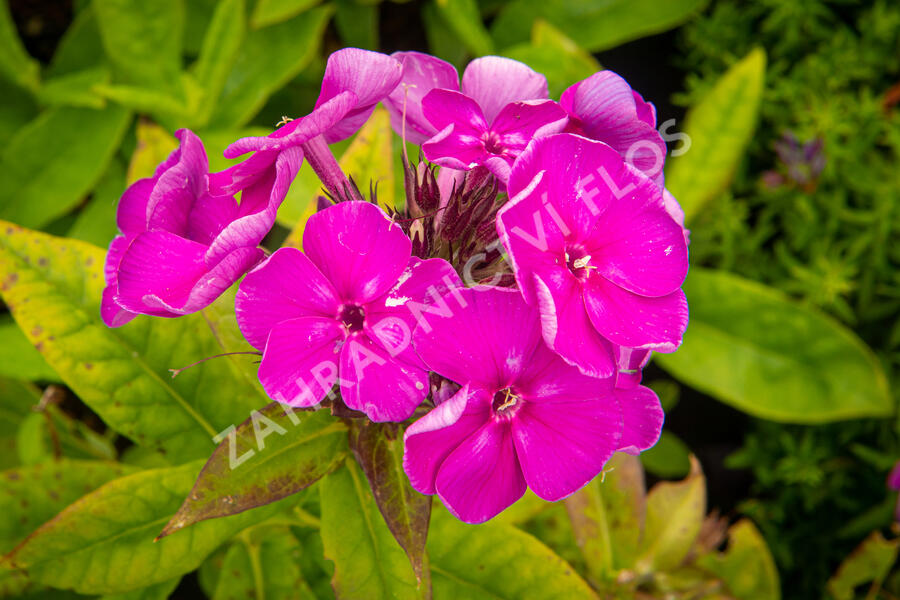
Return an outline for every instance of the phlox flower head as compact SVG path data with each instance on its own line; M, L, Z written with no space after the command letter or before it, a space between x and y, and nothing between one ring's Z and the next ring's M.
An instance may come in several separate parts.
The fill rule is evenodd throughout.
M227 189L215 183L219 174L209 175L207 157L202 142L189 129L176 132L180 145L156 170L154 176L136 181L123 194L117 210L117 223L121 233L111 243L105 265L106 286L101 305L102 319L110 327L123 325L139 314L174 317L198 311L208 305L264 257L258 245L274 224L276 212L301 164L302 156L298 151L285 152L263 166L233 182ZM237 202L233 195L241 190L241 202Z
M561 134L535 140L516 162L509 181L510 201L498 212L497 229L525 300L540 310L544 339L560 356L589 375L608 377L616 371L615 346L672 353L679 345L688 320L687 300L680 288L689 267L684 230L667 211L661 189L644 174L627 164L611 146L571 134Z
M479 58L470 63L463 74L461 87L458 82L455 69L444 61L418 53L396 53L395 57L403 61L403 79L386 100L395 130L406 133L408 139L420 144L427 159L443 167L465 170L484 165L504 184L508 178L512 163L533 138L562 131L568 120L566 113L558 104L548 99L546 79L522 63L510 59L492 56Z
M599 379L585 375L550 350L542 340L540 316L515 290L481 286L452 292L452 317L431 318L420 323L412 336L415 349L429 369L463 386L458 392L408 428L405 435L404 468L414 488L425 494L437 494L453 514L465 522L476 523L488 520L516 501L529 486L542 499L554 501L569 495L598 475L611 455L618 449L644 449L657 442L663 418L658 400L651 390L639 387L616 391L613 378Z
M279 249L241 282L235 301L238 324L245 338L263 353L258 379L272 399L294 406L314 406L329 394L335 383L339 383L342 399L349 408L364 412L372 421L401 421L408 418L428 393L428 372L409 343L417 321L446 290L461 284L453 268L443 259L423 260L410 256L411 242L378 206L365 202L341 202L311 216L303 233L303 252L290 248Z

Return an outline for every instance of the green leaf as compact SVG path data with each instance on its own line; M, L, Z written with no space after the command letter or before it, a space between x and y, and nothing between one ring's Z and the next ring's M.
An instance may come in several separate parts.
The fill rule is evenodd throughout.
M152 2L134 2L130 0L94 0L92 4L107 57L112 64L119 79L124 82L144 85L150 88L176 90L181 72L182 37L185 15L182 0L156 0Z
M114 594L109 594L102 596L103 600L166 600L177 587L180 582L181 576L166 581L135 590Z
M321 0L258 0L251 16L250 23L252 28L257 29L280 23L295 16L320 3Z
M338 598L345 599L379 600L386 598L419 598L415 575L406 556L381 517L365 479L355 462L347 461L344 467L325 477L319 485L321 497L321 534L327 558L334 562L335 568L332 585Z
M758 47L729 69L702 100L687 113L684 130L690 140L690 145L682 156L673 157L666 166L666 186L679 201L689 222L707 203L721 194L728 188L756 127L763 91L766 66L766 54Z
M89 4L86 8L77 13L73 21L63 35L56 49L46 74L49 77L57 77L106 65L106 58L93 6Z
M403 456L404 448L402 430L393 424L376 424L366 421L351 425L350 446L357 461L369 482L375 501L391 533L406 553L416 574L420 590L426 597L431 595L430 573L425 548L431 511L432 498L421 494L412 488L403 467Z
M452 31L465 46L472 55L477 56L489 55L494 53L493 41L490 36L482 21L477 2L473 0L434 0L439 14L448 28Z
M193 488L181 507L164 528L159 537L167 536L183 528L203 520L231 515L287 497L307 487L338 467L346 454L347 427L325 411L299 412L273 401L234 429L229 429L201 472Z
M9 314L0 315L0 369L0 376L28 381L44 380L59 381L59 377L29 341L13 320Z
M422 18L429 47L434 55L448 61L459 69L464 65L468 55L466 48L458 37L451 29L446 26L443 16L432 1L422 6Z
M118 158L114 158L106 172L96 186L87 205L80 211L74 223L67 233L67 237L84 241L102 247L107 247L118 232L116 220L116 216L118 201L126 186L124 166Z
M729 542L727 550L723 553L715 553L699 557L696 564L714 574L725 582L731 597L737 600L780 600L780 583L774 560L762 536L752 522L743 518L728 529Z
M592 580L599 589L609 590L613 587L616 573L621 569L632 568L639 549L646 508L644 473L638 458L618 452L606 465L602 474L564 501L568 512L577 544L585 560Z
M677 378L697 389L754 416L784 422L813 424L851 418L889 416L894 409L884 372L870 349L850 331L828 316L794 302L778 291L728 273L705 270L694 267L683 285L691 310L691 320L682 345L674 354L657 354L654 361Z
M198 117L201 123L206 123L213 112L229 74L236 60L246 33L246 0L224 0L217 5L206 34L197 60L193 67L194 76L204 92L204 99Z
M31 465L63 457L83 459L116 460L116 451L109 437L97 433L81 421L72 418L51 402L62 400L66 392L57 386L49 386L39 404L22 422L17 433L17 450L21 465ZM60 395L59 400L52 399L54 394Z
M644 467L654 475L661 478L672 479L685 477L690 472L690 451L683 441L673 433L664 430L655 446L641 453L640 459Z
M38 62L27 53L19 37L9 9L8 2L0 2L0 75L13 83L33 92L37 91L40 85L40 70Z
M0 102L0 147L5 147L24 124L32 120L38 115L38 106L33 96L20 88L11 86L4 90L3 102Z
M275 527L262 525L243 532L228 549L211 600L242 600L248 598L271 600L290 600L315 597L304 579L299 562L300 555L304 550L287 527Z
M294 18L270 27L250 32L244 43L226 82L223 93L210 122L211 128L229 128L243 126L258 112L271 94L283 86L300 72L317 54L320 46L322 35L333 10L329 5L305 12Z
M577 2L566 0L516 0L506 4L492 24L491 31L498 46L503 47L526 41L529 35L532 23L538 18L543 18L568 35L580 46L591 52L599 52L642 37L665 31L682 23L702 9L708 0L584 0Z
M92 89L98 94L107 99L140 113L153 115L155 119L166 124L168 129L176 129L185 124L193 126L201 103L203 91L190 74L184 74L179 78L180 89L177 94L163 87L143 85L98 84Z
M534 537L512 526L491 522L475 526L460 522L442 509L434 511L427 546L432 572L432 580L435 598L464 598L471 600L538 598L545 600L591 599L598 597L572 567Z
M504 51L503 55L528 64L531 68L545 75L548 81L550 97L559 97L563 91L574 83L590 76L602 68L594 57L579 46L555 27L543 19L539 19L534 22L530 43L516 45Z
M335 24L342 41L345 45L374 50L379 50L379 35L378 26L379 6L366 0L333 0L336 8L335 17Z
M71 210L93 187L101 177L120 143L130 121L130 114L120 107L110 106L103 110L67 107L54 108L45 112L22 128L7 145L0 156L0 217L28 227L40 227Z
M217 343L200 313L171 320L141 316L123 327L110 329L100 321L99 306L103 282L104 251L83 242L62 239L0 222L0 294L31 343L35 345L68 386L112 428L147 447L164 450L173 462L208 456L213 447L212 438L229 425L243 421L252 409L260 405L257 394L235 376L227 362L210 361L182 373L173 381L168 369L183 366L219 352Z
M38 100L44 105L51 106L70 106L101 109L107 105L105 99L94 91L95 86L109 83L111 75L107 67L96 67L93 68L66 74L46 80L42 87L37 95Z
M900 538L886 540L879 531L875 531L854 550L842 563L835 574L829 580L827 586L829 592L834 596L835 600L851 600L855 598L854 589L858 586L865 584L874 583L872 589L876 590L871 597L875 596L883 581L897 560Z
M73 502L109 481L134 471L132 467L110 462L67 459L11 469L0 473L0 512L4 517L0 522L0 554L6 554L41 525L48 521Z
M270 517L288 505L279 503L233 516L199 523L192 531L154 541L155 535L176 509L190 488L202 463L193 462L181 466L139 472L110 482L77 501L41 527L4 560L8 565L25 570L33 581L56 588L70 589L83 594L108 594L125 592L167 581L197 568L210 553L240 530Z
M660 482L653 487L647 496L646 517L641 556L637 563L637 571L645 573L651 571L666 571L677 567L686 557L699 533L706 512L706 485L698 461L692 455L691 460L692 464L691 471L687 478L678 482Z

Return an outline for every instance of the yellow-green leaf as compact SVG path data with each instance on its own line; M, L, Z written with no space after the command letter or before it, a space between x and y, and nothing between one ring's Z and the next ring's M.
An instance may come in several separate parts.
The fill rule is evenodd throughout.
M686 118L684 132L690 137L690 146L684 154L670 159L666 169L666 186L680 203L689 222L706 204L725 191L730 183L756 127L763 90L766 66L766 53L758 47L729 69L699 103L690 109Z

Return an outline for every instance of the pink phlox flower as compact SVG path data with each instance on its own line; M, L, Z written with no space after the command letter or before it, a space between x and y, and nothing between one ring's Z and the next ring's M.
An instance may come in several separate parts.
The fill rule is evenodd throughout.
M409 343L418 319L432 309L431 304L450 288L462 285L453 268L443 259L421 260L410 255L411 243L397 224L391 222L378 206L365 202L342 202L317 213L309 218L303 237L304 252L287 247L279 250L242 280L235 302L238 324L246 340L263 353L258 379L272 399L293 406L312 406L318 404L338 382L343 401L349 408L365 412L372 421L401 421L408 418L429 392L429 374Z
M611 146L571 134L560 134L535 140L517 161L509 180L510 201L498 212L497 229L526 302L540 309L544 340L564 359L592 376L609 377L617 370L613 345L672 353L679 345L688 320L687 302L680 287L688 271L688 254L683 229L667 211L661 189L641 172L627 164Z
M452 513L465 522L476 523L490 519L517 500L529 486L540 497L553 502L571 494L600 473L606 461L619 447L646 447L649 438L658 437L661 419L636 405L625 413L610 378L602 379L586 376L553 353L542 341L540 316L515 290L482 286L450 292L445 299L454 312L450 317L433 317L419 324L413 335L413 345L428 368L464 387L408 428L405 435L404 468L414 488L425 494L437 494Z

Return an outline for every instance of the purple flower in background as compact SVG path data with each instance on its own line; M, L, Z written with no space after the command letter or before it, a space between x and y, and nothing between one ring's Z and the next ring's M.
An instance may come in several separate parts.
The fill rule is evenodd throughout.
M590 375L608 377L617 370L613 345L670 352L678 347L688 319L687 301L680 288L689 267L684 231L666 210L661 189L640 172L626 163L610 146L568 133L535 140L516 162L509 181L510 200L498 213L497 227L525 301L540 308L545 342L567 361Z
M887 487L891 490L896 491L900 490L900 460L894 466L890 472L887 479ZM900 521L900 498L899 496L895 508L895 520Z
M267 393L274 399L293 406L311 406L319 403L339 380L342 400L352 409L365 412L372 421L401 421L408 418L429 392L428 373L409 343L418 318L447 290L462 284L452 267L442 259L421 260L410 256L411 242L377 205L364 202L343 202L310 216L303 238L304 253L292 248L281 248L242 281L235 300L238 324L245 338L263 354L258 376Z
M654 105L644 101L640 94L634 91L623 78L611 71L601 71L573 85L563 92L560 103L569 114L570 120L567 132L583 135L610 145L628 162L643 172L659 185L663 186L663 167L667 149L664 141L656 128L656 114Z
M532 139L562 131L567 122L566 112L553 100L539 100L512 102L503 107L493 120L488 121L478 104L471 98L459 92L450 90L434 89L422 101L422 108L425 116L440 132L423 144L422 149L427 159L439 165L453 169L466 170L482 165L492 172L502 183L506 184L513 163Z
M493 56L482 57L470 62L463 74L461 87L455 67L438 58L418 52L397 52L391 56L402 62L402 77L400 82L384 101L391 116L392 126L398 135L402 135L405 114L405 134L408 141L421 145L444 128L431 123L423 111L422 100L434 89L458 91L472 99L478 106L486 122L493 123L507 103L523 101L548 99L548 91L546 78L522 63L511 59Z
M596 476L613 453L621 447L645 447L649 438L660 435L655 415L646 423L644 412L629 409L625 419L611 380L588 377L564 362L546 346L541 338L540 315L513 289L479 287L455 291L454 315L421 323L412 336L415 349L430 369L464 387L408 428L405 437L404 468L414 488L424 494L437 494L455 516L471 524L488 520L519 499L528 485L540 497L554 502L574 492Z
M299 168L302 160L299 150L282 153L263 169L259 169L228 192L211 187L206 154L201 141L190 130L179 130L176 134L182 144L157 169L153 177L137 181L126 190L119 203L117 221L121 234L111 242L105 266L106 283L101 306L102 319L109 327L124 325L138 314L173 317L195 312L207 306L265 256L258 245L274 224L275 214ZM239 189L243 189L240 204L232 196Z

